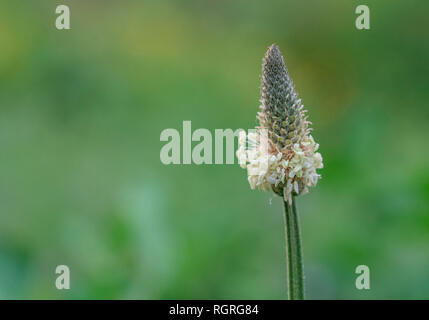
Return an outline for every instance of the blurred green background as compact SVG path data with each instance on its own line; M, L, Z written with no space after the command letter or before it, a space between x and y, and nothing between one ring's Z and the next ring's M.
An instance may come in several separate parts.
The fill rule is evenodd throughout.
M429 235L428 98L429 51L427 1L318 1L248 1L20 1L0 1L0 299L83 299L282 299L286 297L284 239L280 200L269 194L250 190L245 173L238 165L163 165L159 159L161 131L168 128L182 129L182 120L192 120L192 128L253 128L258 107L261 60L270 43L278 43L298 91L310 115L325 164L318 187L298 199L304 247L307 297L314 299L429 299ZM55 27L55 7L61 3L71 6L71 31L58 31ZM360 31L355 28L355 7L367 3L371 11L371 31ZM60 291L55 288L55 266L63 264L71 267L71 290ZM355 288L355 268L362 263L371 269L371 289L360 291Z

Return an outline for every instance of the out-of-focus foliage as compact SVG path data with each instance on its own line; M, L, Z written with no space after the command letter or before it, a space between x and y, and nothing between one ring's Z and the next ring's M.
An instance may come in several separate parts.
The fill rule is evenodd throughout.
M357 2L331 0L283 1L71 1L71 31L57 31L54 26L56 1L3 1L0 5L0 298L129 298L133 299L194 298L282 299L286 297L283 226L280 200L262 192L250 191L244 171L236 165L163 165L159 159L161 131L168 127L181 130L182 120L192 120L192 128L253 128L258 107L260 65L263 54L273 41L279 45L297 89L309 113L325 164L318 187L299 199L308 298L320 299L429 298L429 234L428 99L429 49L427 15L429 4L424 1L371 1L371 31L357 31L355 24ZM55 287L55 266L65 264L71 268L71 290L59 292ZM362 263L371 268L371 290L357 291L355 268Z

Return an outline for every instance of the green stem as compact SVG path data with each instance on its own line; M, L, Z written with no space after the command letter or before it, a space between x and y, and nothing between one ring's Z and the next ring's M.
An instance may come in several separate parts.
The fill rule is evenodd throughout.
M303 261L301 244L301 240L298 217L296 206L296 200L294 195L293 197L291 205L283 199L283 212L285 227L286 250L287 264L287 272L288 294L290 300L304 300L304 280Z

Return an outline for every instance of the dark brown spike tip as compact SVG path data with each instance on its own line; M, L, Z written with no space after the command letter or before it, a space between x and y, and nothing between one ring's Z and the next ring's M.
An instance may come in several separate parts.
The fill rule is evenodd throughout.
M272 44L268 49L264 57L264 64L267 65L273 65L284 66L284 61L278 46L276 44Z
M268 49L267 54L269 53L272 54L277 55L281 55L280 51L278 46L275 43L271 45Z

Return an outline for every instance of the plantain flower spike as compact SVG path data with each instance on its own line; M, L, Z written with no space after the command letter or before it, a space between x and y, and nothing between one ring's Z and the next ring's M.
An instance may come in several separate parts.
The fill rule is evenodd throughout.
M272 190L277 194L283 197L285 201L292 203L292 195L298 195L308 192L307 187L315 186L320 176L315 169L323 168L322 157L317 151L319 146L310 134L309 122L303 105L297 95L282 56L277 45L273 44L269 48L264 57L262 66L260 111L256 114L260 125L246 135L244 131L240 131L239 142L239 148L236 153L241 167L247 169L249 183L252 189L258 188L267 191Z

